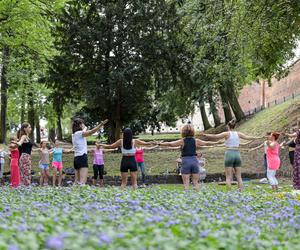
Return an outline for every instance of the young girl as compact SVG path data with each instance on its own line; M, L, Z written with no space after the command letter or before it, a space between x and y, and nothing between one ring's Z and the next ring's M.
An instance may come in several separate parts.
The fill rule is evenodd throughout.
M144 156L144 150L150 150L158 147L158 145L155 145L157 146L147 148L143 147L136 147L135 159L136 159L137 166L140 171L142 175L142 183L145 184L145 179L146 173L145 169Z
M197 152L197 155L199 166L200 181L202 181L206 178L207 172L205 168L206 163L206 159L204 158L202 153L201 152Z
M277 190L278 188L278 182L275 175L276 175L276 171L278 170L280 166L280 162L279 153L280 146L277 141L279 137L280 134L275 132L273 132L269 137L268 141L267 142L267 152L266 150L267 156L267 165L268 163L267 176L269 181L271 185L273 190Z
M62 183L63 167L62 157L63 153L68 153L72 152L72 149L68 150L64 150L60 145L58 140L55 140L55 146L50 153L51 154L53 154L52 168L53 170L53 179L52 183L54 187L55 185L56 187L57 173L59 173L58 180L58 186L61 186Z
M16 136L12 136L10 139L10 142L9 147L11 159L10 164L10 183L11 187L17 188L20 184L20 180L19 163L18 165L19 157L19 153L17 141L17 137Z
M3 175L5 162L5 158L8 154L1 146L0 149L0 182L2 186L4 184L3 179Z
M42 186L46 186L48 185L49 171L49 166L50 162L49 158L50 152L47 148L47 142L44 141L40 143L40 148L36 150L39 151L40 155L39 167L41 171L40 184ZM34 151L36 151L35 149Z

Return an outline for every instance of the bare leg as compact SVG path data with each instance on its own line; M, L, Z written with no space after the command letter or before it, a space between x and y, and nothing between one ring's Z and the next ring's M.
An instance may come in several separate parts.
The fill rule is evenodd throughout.
M53 168L53 180L52 185L55 186L56 186L57 170L56 168Z
M41 175L40 178L40 186L43 186L43 180L44 176L43 178L44 173L43 175L43 170L41 170L40 175Z
M80 171L76 169L75 172L75 183L73 184L78 184L80 180Z
M44 181L44 185L48 185L49 175L49 171L47 170L45 170L45 176L43 177L45 177Z
M80 183L82 184L86 184L87 180L88 170L88 168L80 168Z
M231 167L225 167L226 183L227 189L229 190L231 189L232 173L233 168Z
M100 183L100 187L104 187L104 179L100 179L99 181Z
M238 185L238 190L241 191L243 190L243 183L241 175L241 167L236 167L235 170L235 175L237 179Z
M58 186L61 186L62 182L62 173L63 175L62 170L61 168L59 171L58 184Z
M137 189L138 186L137 183L138 172L137 171L135 172L130 172L131 177L131 181L133 189Z
M121 177L122 181L121 185L121 189L124 189L127 185L128 176L128 172L121 172Z
M187 190L189 190L189 184L190 178L190 174L182 174L182 178L185 192Z
M199 174L192 174L192 179L193 185L196 191L200 191L200 186L199 182L200 176Z

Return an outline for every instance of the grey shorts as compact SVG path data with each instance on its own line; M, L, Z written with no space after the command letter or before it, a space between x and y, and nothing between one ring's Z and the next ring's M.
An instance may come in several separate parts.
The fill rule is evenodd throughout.
M240 152L239 150L227 150L225 153L225 167L231 167L235 168L236 167L240 167L242 166L242 162Z
M199 172L199 165L198 160L196 156L184 156L186 157L182 157L181 174L198 174Z

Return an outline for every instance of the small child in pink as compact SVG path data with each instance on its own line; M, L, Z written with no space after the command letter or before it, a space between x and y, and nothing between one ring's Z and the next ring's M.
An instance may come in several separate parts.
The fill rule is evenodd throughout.
M266 152L268 169L267 170L267 177L271 185L273 190L277 190L278 188L278 181L276 177L276 172L280 167L280 163L279 152L280 146L277 141L280 135L280 134L275 132L270 135L268 140L267 143L267 150Z
M96 185L96 183L99 175L99 179L100 185L102 188L104 185L104 164L103 149L102 149L100 144L96 143L96 147L93 154L93 170L94 174L93 179L93 185Z

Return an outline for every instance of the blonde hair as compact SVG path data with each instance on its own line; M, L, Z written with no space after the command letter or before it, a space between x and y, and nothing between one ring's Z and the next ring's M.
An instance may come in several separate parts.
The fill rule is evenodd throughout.
M193 126L189 124L187 124L183 126L181 130L181 134L182 138L190 137L194 137L195 135L195 131Z

